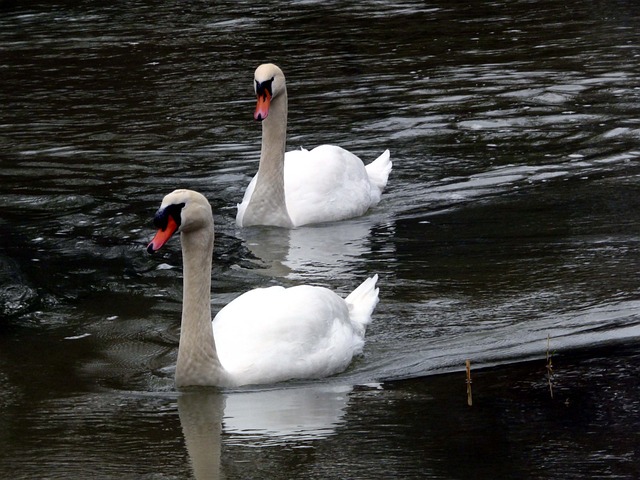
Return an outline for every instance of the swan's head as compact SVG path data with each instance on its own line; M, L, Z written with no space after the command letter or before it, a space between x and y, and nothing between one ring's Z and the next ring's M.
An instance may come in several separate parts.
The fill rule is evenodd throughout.
M273 98L277 97L279 93L286 90L285 78L281 69L276 65L268 63L260 65L256 70L254 76L255 81L254 86L257 99L256 109L254 115L255 120L262 121L268 116L270 104Z
M188 233L204 228L213 228L213 220L211 206L203 195L194 191L181 189L172 192L164 197L163 201L154 218L154 225L159 229L147 248L148 253L153 253L161 248L175 232Z

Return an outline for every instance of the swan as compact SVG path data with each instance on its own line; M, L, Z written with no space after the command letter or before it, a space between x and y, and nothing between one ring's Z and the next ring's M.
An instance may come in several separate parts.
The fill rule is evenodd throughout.
M180 232L183 260L183 309L175 381L177 388L192 386L211 386L230 387L251 384L273 383L296 378L321 378L345 370L354 356L362 352L365 332L378 301L377 274L369 278L344 299L327 288L305 285L286 288L279 286L254 289L241 295L220 310L212 322L210 293L214 228L211 206L204 196L191 190L176 190L165 197L153 220L158 231L147 247L149 253L155 252L167 242L174 232Z
M254 118L262 123L262 141L260 161L258 171L249 184L237 211L236 222L239 227L258 225L269 225L292 228L308 224L342 220L362 215L379 202L392 167L389 150L384 151L376 160L366 166L357 156L340 147L331 145L321 145L310 151L302 149L285 153L287 118L287 94L284 74L280 68L273 64L263 64L256 69L254 77L257 102Z

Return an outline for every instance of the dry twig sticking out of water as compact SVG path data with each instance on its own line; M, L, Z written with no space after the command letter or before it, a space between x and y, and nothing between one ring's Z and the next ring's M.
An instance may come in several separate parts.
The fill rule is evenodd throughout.
M553 388L552 381L553 373L553 369L550 350L550 336L548 333L547 340L546 361L547 361L546 365L548 381L549 389L552 400L553 398Z
M472 396L471 383L472 383L471 379L470 360L466 360L466 373L467 395L467 402L469 406L472 406Z

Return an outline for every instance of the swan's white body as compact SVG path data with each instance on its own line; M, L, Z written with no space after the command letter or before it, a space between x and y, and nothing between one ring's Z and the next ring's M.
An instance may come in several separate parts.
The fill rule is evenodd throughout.
M377 275L366 280L345 299L325 288L304 285L289 288L275 287L254 289L233 300L218 313L212 323L210 302L211 264L213 245L213 222L210 205L202 195L188 190L177 190L165 197L156 217L156 223L160 230L147 249L152 252L160 248L176 230L181 232L184 269L183 309L180 341L176 371L176 386L181 387L200 385L207 386L234 386L277 382L295 378L318 378L342 372L363 348L365 331L378 300Z
M238 379L244 384L271 383L292 378L316 378L328 376L346 369L353 356L362 352L365 329L370 320L373 297L377 297L374 277L361 284L367 306L364 312L359 312L354 295L344 299L326 288L304 285L289 288L275 287L254 289L242 295L223 308L216 316L213 322L213 329L220 361L231 377Z
M272 64L264 64L256 69L255 78L258 101L255 117L262 121L263 134L259 170L250 183L238 208L236 220L238 226L272 225L290 228L308 224L341 220L362 215L379 202L392 167L389 150L382 153L377 159L366 166L357 156L338 146L323 145L309 151L302 149L286 153L287 95L284 75L278 67Z

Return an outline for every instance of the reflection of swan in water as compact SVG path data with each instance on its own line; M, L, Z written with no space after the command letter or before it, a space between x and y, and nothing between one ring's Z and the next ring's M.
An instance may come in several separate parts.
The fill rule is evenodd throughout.
M372 223L370 219L364 218L329 224L307 226L292 230L272 227L254 227L237 232L238 236L245 241L247 246L253 254L264 263L267 268L266 274L278 277L288 277L293 279L314 278L325 275L331 277L340 275L340 279L354 270L354 264L362 262L361 257L370 252L370 238Z
M351 387L342 385L321 385L317 386L238 393L227 395L224 419L224 430L227 435L231 434L234 443L242 443L281 444L289 441L310 440L322 438L332 435L337 425L341 424Z
M314 385L310 386L272 390L223 393L213 389L200 389L182 393L178 399L179 415L195 479L223 479L221 466L222 428L223 423L225 435L233 444L284 444L288 442L315 440L325 438L333 434L337 426L342 423L351 387L342 385Z
M224 410L224 397L220 392L213 390L202 390L182 394L178 399L178 410L187 449L190 458L194 476L198 480L210 480L222 478L221 473L221 423Z

